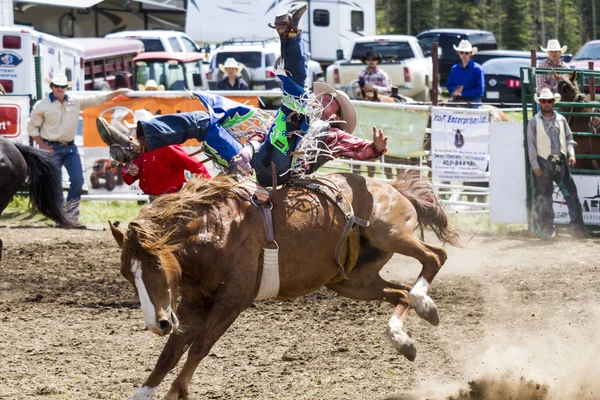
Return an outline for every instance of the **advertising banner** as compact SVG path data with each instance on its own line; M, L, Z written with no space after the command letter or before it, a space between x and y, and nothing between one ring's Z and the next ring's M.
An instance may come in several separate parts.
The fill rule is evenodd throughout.
M358 119L356 128L353 134L364 139L373 140L372 127L375 126L383 131L388 137L388 151L386 155L398 157L418 157L424 155L424 139L427 125L428 115L428 107L414 107L409 108L401 105L387 105L383 106L377 103L361 102L353 102L357 112Z
M489 179L488 167L489 141L489 110L469 109L457 109L437 107L432 107L431 152L433 175L433 179L442 181L485 182Z
M30 100L29 96L19 96L5 95L0 97L0 136L12 141L25 144L29 144L29 136L27 130L27 126L29 115Z
M600 225L600 176L580 175L573 175L573 180L576 185L579 199L582 206L583 216L583 220L586 225ZM554 222L558 224L568 224L570 221L567 205L559 188L555 184L553 199Z
M133 135L136 129L131 129L124 123L128 122L129 126L134 125L134 114L136 110L144 109L155 115L161 115L185 112L205 110L199 99L177 98L140 97L134 98L120 97L114 101L109 102L102 106L88 108L83 111L84 175L89 194L142 194L137 184L129 186L123 182L121 175L124 165L109 158L109 147L103 143L99 136L96 126L96 118L103 117L114 127L125 133ZM200 148L201 144L195 140L189 140L183 146L188 153L194 152ZM233 99L242 103L246 103L258 107L258 101L257 97L234 97ZM204 158L203 153L196 156L200 159Z

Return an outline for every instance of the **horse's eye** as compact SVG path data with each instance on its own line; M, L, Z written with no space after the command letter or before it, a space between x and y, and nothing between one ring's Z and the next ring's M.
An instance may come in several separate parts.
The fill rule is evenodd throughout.
M163 268L162 267L160 263L154 263L156 264L152 264L152 269L159 271Z

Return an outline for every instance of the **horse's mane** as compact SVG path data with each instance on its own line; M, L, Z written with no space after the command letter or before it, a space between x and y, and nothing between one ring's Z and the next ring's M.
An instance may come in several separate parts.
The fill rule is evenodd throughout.
M179 192L160 196L150 205L141 210L140 214L129 223L128 241L129 247L136 254L141 250L152 255L158 255L164 252L173 252L179 249L187 237L186 233L187 229L180 228L198 217L198 212L203 208L207 211L231 195L233 189L241 185L228 176L222 175L211 180L207 180L200 176L196 176L189 180Z

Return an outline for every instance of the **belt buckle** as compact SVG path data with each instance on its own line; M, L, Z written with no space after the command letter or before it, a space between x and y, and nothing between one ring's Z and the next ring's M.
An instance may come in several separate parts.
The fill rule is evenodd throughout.
M557 164L556 163L560 162L560 157L557 155L551 155L551 161L553 164Z
M65 141L60 141L58 142L61 147L65 147L69 146L69 142Z

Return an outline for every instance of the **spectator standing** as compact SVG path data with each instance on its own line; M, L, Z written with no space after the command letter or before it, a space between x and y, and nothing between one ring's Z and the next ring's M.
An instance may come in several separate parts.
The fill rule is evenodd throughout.
M547 59L540 61L537 67L547 69L569 69L569 66L564 63L561 58L561 55L565 53L567 49L567 45L561 47L559 41L555 39L552 39L547 41L547 48L540 47L543 51L547 53ZM557 83L552 74L540 74L536 76L536 93L540 94L543 88L548 88L553 93L557 93Z
M560 100L561 96L556 93L552 93L549 88L543 88L539 96L535 94L534 99L540 106L540 110L528 123L527 133L528 153L529 159L534 176L534 229L540 237L555 237L553 221L553 181L560 188L567 204L573 235L579 237L586 237L586 233L582 215L582 207L577 194L577 189L570 173L569 167L573 167L576 162L573 135L565 118L553 110L554 104Z
M372 50L370 50L362 56L361 60L367 67L359 72L358 78L359 84L362 87L366 85L370 85L376 89L379 94L387 95L391 95L392 84L390 79L386 72L378 68L378 66L382 59L381 55Z
M217 83L217 90L249 90L248 84L242 79L239 75L243 68L234 58L228 58L225 63L219 65L219 69L225 73L225 78Z
M147 80L145 84L138 84L138 90L141 91L164 91L165 87L162 85L158 85L156 81L152 79L148 80Z
M51 152L55 163L61 169L64 165L69 175L70 185L67 198L67 204L68 210L74 220L78 222L79 214L79 203L84 180L83 172L79 153L74 141L77 133L80 111L86 108L100 105L120 95L125 95L130 89L120 89L112 92L83 97L66 94L67 89L72 83L68 81L66 75L58 72L49 82L51 93L35 105L31 113L27 129L30 136L40 148ZM76 226L84 229L84 225L78 224Z
M451 69L446 85L448 91L452 97L451 101L459 101L471 103L471 108L480 108L485 88L484 72L480 65L472 60L472 56L477 53L477 47L472 46L470 42L466 40L462 40L458 46L453 46L462 61L454 65Z

